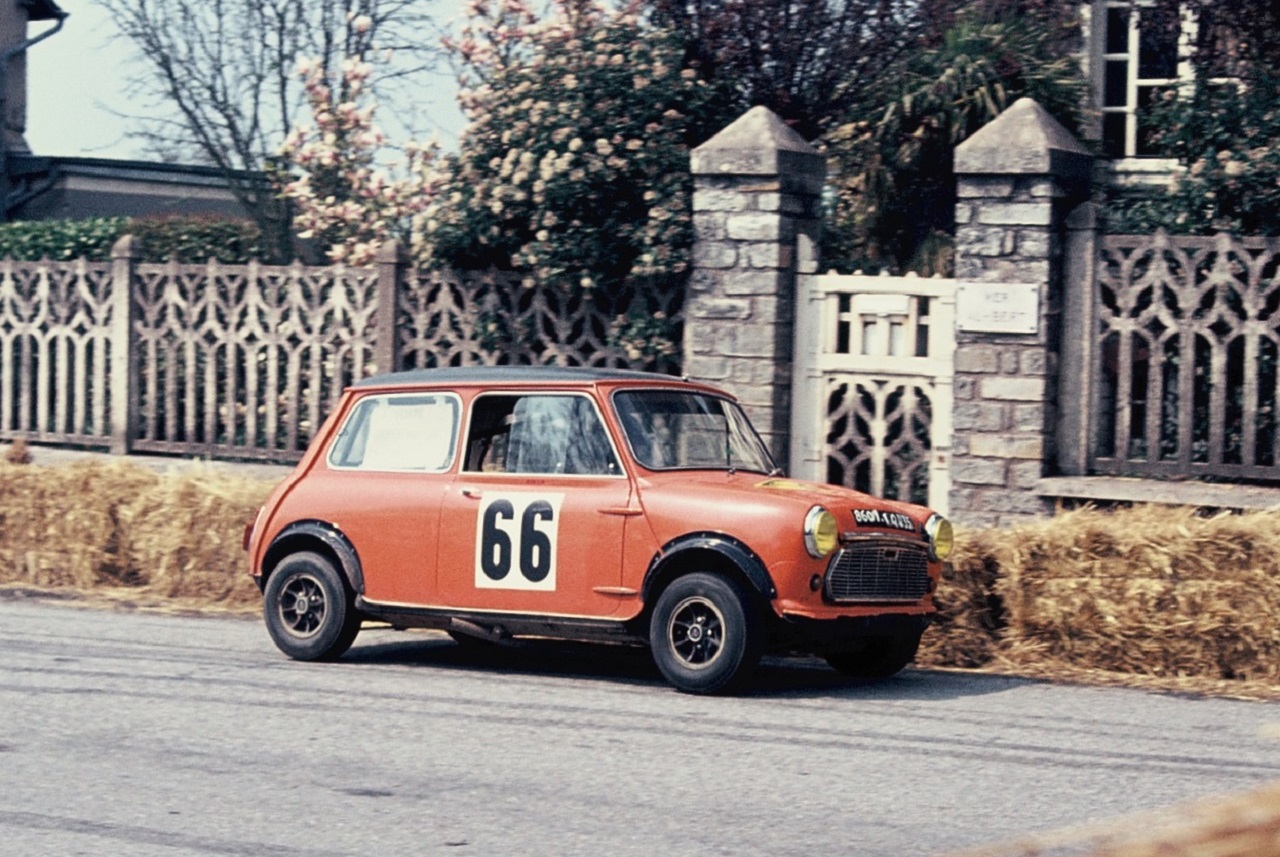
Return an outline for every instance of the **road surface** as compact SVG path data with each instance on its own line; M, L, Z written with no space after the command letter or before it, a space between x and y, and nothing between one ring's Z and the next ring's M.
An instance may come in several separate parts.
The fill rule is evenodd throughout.
M1010 678L911 670L884 684L852 684L815 663L768 662L750 696L729 699L689 697L666 688L642 651L546 644L477 654L439 635L368 629L343 661L322 666L287 661L276 652L259 621L98 611L30 601L0 601L0 849L6 855L259 855L325 857L332 855L926 855L1280 780L1280 743L1264 734L1280 723L1280 705L1062 686Z

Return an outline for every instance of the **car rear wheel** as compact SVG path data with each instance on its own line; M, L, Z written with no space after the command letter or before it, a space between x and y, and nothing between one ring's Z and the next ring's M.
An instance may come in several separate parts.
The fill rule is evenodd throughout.
M728 693L741 688L758 663L761 652L760 625L753 602L736 582L719 575L699 572L682 576L669 585L657 601L650 621L650 643L655 662L665 678L678 690L699 694Z
M864 648L853 652L828 652L824 658L832 668L847 676L866 679L879 679L888 678L898 673L915 658L921 638L921 633L910 633L902 635L870 638Z
M336 659L346 652L359 632L362 619L355 608L353 595L331 561L315 552L299 552L286 557L271 574L264 591L264 616L269 633L279 649L291 658L308 661Z

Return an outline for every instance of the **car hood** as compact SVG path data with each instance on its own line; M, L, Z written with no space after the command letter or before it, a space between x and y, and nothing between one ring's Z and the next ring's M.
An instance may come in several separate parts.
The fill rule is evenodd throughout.
M651 520L665 522L659 537L668 535L670 530L693 529L724 532L749 531L758 527L774 526L795 527L811 506L821 505L834 514L841 532L876 530L920 534L931 510L917 505L878 498L845 487L745 472L709 471L672 471L641 481L641 500Z

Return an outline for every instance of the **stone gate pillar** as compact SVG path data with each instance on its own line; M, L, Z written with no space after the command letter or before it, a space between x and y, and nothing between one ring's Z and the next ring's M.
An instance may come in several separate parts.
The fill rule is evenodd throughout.
M796 274L816 272L821 195L826 172L824 158L768 108L755 107L691 153L691 166L695 184L693 211L695 236L692 271L685 310L683 367L689 377L718 384L738 396L778 462L786 465L789 449L792 346Z
M1035 493L1036 484L1054 462L1061 324L1065 225L1069 212L1088 197L1093 156L1074 136L1034 101L1024 97L955 150L957 322L951 512L956 521L972 526L1003 525L1050 513L1052 501Z

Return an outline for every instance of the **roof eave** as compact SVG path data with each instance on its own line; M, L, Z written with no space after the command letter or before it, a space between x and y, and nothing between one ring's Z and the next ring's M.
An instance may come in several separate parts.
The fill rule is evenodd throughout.
M22 5L26 9L29 21L36 21L55 20L67 17L67 13L51 0L22 0Z

